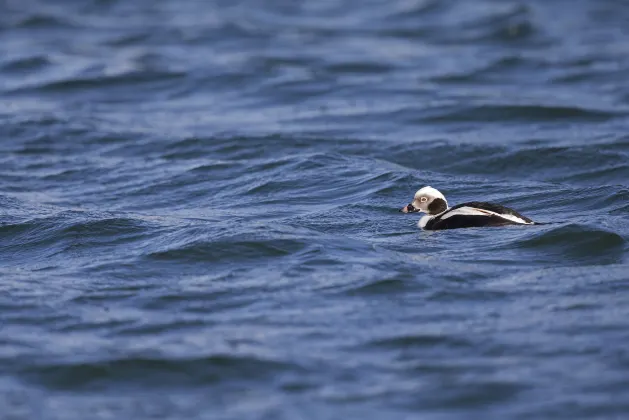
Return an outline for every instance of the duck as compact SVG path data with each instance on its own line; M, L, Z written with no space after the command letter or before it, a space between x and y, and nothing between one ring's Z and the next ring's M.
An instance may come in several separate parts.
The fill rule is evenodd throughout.
M425 230L438 230L477 227L489 227L513 225L533 225L540 224L510 208L494 203L476 201L464 203L449 207L445 196L438 190L430 186L425 186L416 192L412 202L399 210L404 213L411 213L420 212L427 213L418 221L418 227Z

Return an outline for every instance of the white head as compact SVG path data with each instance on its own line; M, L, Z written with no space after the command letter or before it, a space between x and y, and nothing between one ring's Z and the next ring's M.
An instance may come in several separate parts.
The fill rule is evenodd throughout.
M443 194L436 189L429 186L426 186L417 191L412 202L400 210L405 213L414 212L424 212L430 215L435 215L444 211L449 207Z

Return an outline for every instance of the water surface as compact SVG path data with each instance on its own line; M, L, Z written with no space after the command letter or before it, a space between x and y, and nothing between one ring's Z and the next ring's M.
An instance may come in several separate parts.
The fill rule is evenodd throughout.
M505 0L272 1L26 0L0 3L0 413L11 419L159 418L176 419L472 419L601 419L624 417L629 408L629 9L622 0ZM416 229L418 216L397 213L424 184L439 188L452 204L474 200L497 201L549 225L425 232Z

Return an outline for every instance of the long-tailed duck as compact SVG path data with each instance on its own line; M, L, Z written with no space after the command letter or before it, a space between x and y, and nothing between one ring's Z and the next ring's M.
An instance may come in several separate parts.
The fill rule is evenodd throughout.
M427 186L417 191L412 202L399 211L406 213L417 212L427 213L418 222L419 227L426 230L435 230L476 227L515 225L532 225L537 223L512 209L496 204L484 202L466 202L450 208L443 194L434 188Z

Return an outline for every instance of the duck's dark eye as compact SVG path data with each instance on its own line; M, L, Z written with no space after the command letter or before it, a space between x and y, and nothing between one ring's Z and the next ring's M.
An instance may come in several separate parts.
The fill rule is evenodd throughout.
M426 202L428 201L427 197L421 197L420 201L422 202Z

